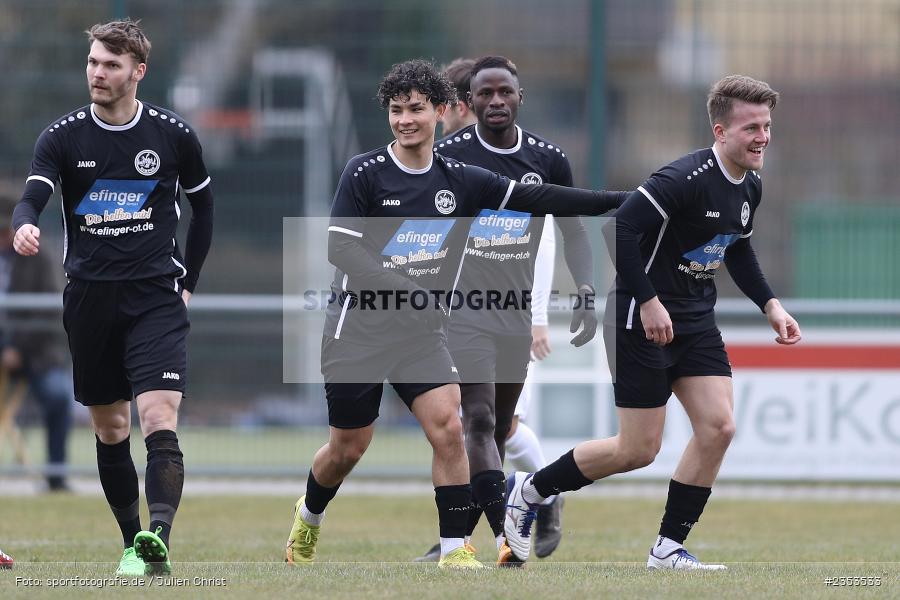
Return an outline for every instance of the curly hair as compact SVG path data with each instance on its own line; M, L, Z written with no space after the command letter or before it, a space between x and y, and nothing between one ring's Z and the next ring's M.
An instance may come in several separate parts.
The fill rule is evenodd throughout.
M423 95L434 105L455 103L457 99L456 90L447 78L432 62L421 59L415 59L393 65L391 69L380 83L376 97L382 108L387 108L392 99L400 97L409 97L413 91L417 91Z

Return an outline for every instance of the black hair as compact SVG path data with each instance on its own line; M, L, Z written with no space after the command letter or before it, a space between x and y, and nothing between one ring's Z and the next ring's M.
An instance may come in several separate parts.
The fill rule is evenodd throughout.
M506 57L500 56L485 56L478 59L473 66L469 78L473 78L482 70L493 68L498 68L507 70L518 79L518 74L516 65Z
M405 96L410 96L413 91L417 91L426 97L433 105L446 104L451 104L457 101L456 91L445 75L440 72L431 61L420 59L414 59L393 65L391 69L380 83L376 97L382 108L387 108L392 99Z

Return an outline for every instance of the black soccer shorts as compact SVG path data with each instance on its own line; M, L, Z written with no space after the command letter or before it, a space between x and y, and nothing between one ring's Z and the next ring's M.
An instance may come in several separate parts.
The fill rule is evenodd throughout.
M672 383L679 378L686 376L732 376L731 368L720 331L716 328L697 333L676 335L672 343L665 346L660 346L646 339L643 330L629 330L608 326L603 331L609 369L612 375L616 406L626 408L653 408L665 405L672 393Z
M459 382L459 376L447 348L443 334L430 334L380 347L367 346L323 335L321 357L330 425L337 428L352 429L366 427L378 418L384 383L387 379L410 411L414 400L423 393L444 385Z
M185 304L181 297L182 288L172 276L129 281L93 281L70 279L63 296L63 322L67 334L73 365L75 399L83 405L106 405L122 399L129 400L145 391L168 390L185 392L187 371L186 340L190 327Z
M465 324L454 324L451 320L448 337L448 347L459 372L462 383L524 383L531 357L530 351L532 340L530 333L526 335L507 335L479 329Z

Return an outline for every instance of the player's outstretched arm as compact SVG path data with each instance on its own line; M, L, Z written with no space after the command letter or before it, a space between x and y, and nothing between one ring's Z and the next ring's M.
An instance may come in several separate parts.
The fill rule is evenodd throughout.
M795 344L801 340L801 331L798 323L782 306L780 302L777 298L772 298L765 304L765 313L772 328L778 335L775 339L776 343L784 345L791 345Z
M568 187L551 184L525 184L515 183L506 202L499 207L541 215L552 214L556 216L600 215L616 209L625 201L630 192L612 191L599 191Z

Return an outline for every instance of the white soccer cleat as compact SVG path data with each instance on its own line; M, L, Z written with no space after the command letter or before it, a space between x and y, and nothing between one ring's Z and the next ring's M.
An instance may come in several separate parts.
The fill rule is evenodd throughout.
M504 527L506 541L515 558L523 563L527 561L530 553L532 526L536 518L538 505L529 503L524 500L522 493L525 483L530 480L533 474L519 471L513 474L507 481L506 508Z
M663 557L659 557L654 554L654 549L650 549L647 565L648 569L699 570L726 570L727 566L719 564L706 564L701 562L682 547L678 547L670 553Z

